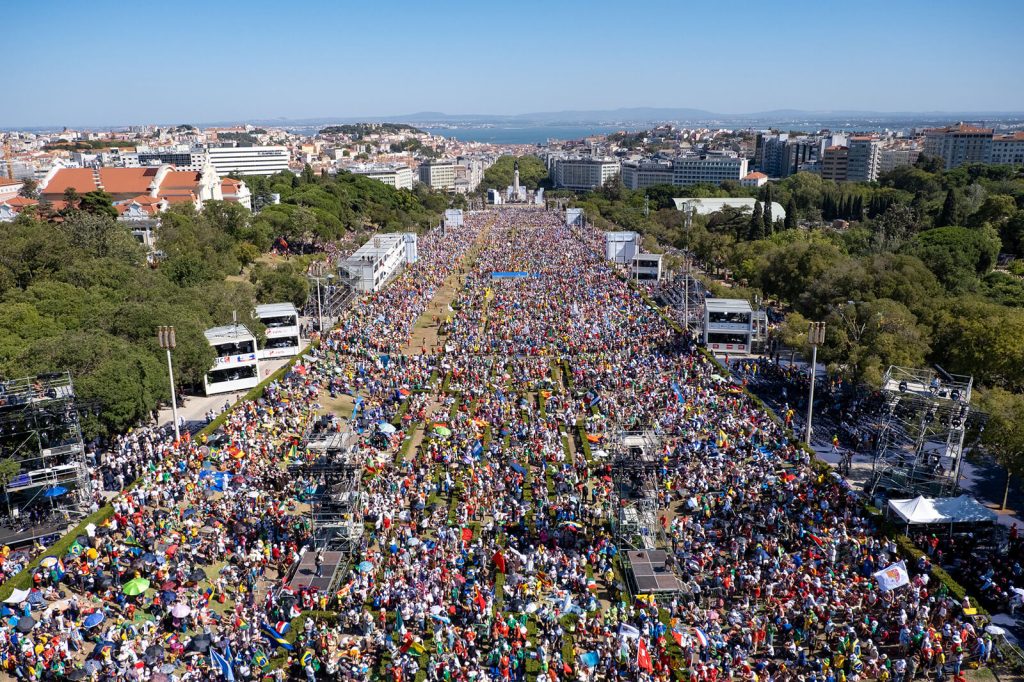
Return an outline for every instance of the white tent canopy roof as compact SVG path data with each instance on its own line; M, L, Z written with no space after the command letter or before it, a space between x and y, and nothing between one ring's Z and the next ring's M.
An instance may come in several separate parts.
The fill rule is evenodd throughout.
M927 498L920 496L910 499L889 499L889 508L908 524L973 523L994 522L997 518L996 513L981 504L971 496L965 495L959 497L947 498Z

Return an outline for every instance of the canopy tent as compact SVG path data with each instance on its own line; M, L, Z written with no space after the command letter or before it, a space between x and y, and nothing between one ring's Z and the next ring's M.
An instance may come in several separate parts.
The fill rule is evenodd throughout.
M889 508L909 525L949 523L973 523L996 522L997 514L980 503L971 496L963 495L958 497L944 498L927 498L920 496L910 499L889 499Z

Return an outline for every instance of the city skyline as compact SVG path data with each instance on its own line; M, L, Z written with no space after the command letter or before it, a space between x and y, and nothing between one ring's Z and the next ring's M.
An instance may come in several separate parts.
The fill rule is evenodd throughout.
M826 16L812 0L790 0L766 18L754 3L732 2L726 8L653 1L627 13L615 2L549 5L528 1L501 12L462 1L425 6L400 1L387 9L308 2L286 15L267 2L250 3L242 16L231 6L206 6L187 0L148 33L141 31L128 41L116 21L120 6L103 1L87 9L66 6L59 21L47 20L45 41L35 29L41 18L34 8L21 5L9 8L11 53L29 55L18 90L0 113L0 127L103 126L147 123L399 117L415 112L498 115L568 110L606 110L637 106L703 109L730 115L773 110L911 112L1024 112L1024 94L1014 69L1024 55L1024 46L1015 37L1024 9L1008 0L988 0L983 11L964 12L951 2L858 2L856 14ZM68 78L70 65L81 63L85 52L92 78Z

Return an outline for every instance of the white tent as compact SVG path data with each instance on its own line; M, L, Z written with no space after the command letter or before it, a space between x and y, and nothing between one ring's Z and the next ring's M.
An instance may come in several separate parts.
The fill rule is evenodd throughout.
M889 500L889 508L909 525L948 523L980 523L996 521L997 515L972 497L965 495L954 498L927 498L920 496L910 499Z

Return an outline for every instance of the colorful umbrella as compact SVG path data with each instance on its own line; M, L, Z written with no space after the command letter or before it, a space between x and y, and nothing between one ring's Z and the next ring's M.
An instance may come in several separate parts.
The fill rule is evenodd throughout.
M132 596L142 595L150 586L150 582L143 578L136 578L124 584L122 590L125 595Z

